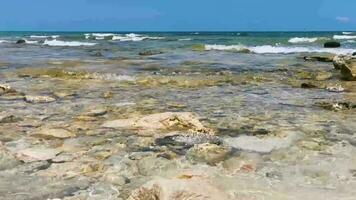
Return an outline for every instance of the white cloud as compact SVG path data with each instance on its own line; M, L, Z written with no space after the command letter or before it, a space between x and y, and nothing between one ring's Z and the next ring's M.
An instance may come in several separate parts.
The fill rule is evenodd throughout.
M348 17L343 16L339 16L335 18L337 19L336 20L340 23L349 23L350 22L350 18Z

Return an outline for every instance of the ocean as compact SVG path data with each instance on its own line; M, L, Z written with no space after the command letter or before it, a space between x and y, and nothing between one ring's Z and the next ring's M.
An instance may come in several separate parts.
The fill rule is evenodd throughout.
M356 81L343 80L342 73L333 66L334 56L351 55L356 51L356 32L339 32L84 32L0 32L0 199L47 199L66 198L91 199L146 199L143 197L165 194L157 191L165 191L174 196L180 194L190 199L203 196L212 199L328 199L351 199L355 197L356 143ZM324 48L324 42L335 41L340 43L340 48Z

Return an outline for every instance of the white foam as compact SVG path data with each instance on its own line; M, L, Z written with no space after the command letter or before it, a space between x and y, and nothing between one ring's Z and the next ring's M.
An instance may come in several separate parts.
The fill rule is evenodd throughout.
M354 33L352 32L342 32L342 34L346 35L350 35Z
M178 41L191 41L193 39L191 38L181 38L183 39L178 39Z
M8 41L4 40L0 40L0 43L8 43Z
M296 38L292 38L287 42L292 43L312 43L317 41L318 39L319 38L315 38L299 37L294 37Z
M356 36L346 35L335 35L334 34L333 39L341 40L346 39L344 40L356 39Z
M72 41L62 41L54 39L55 40L45 40L44 45L53 46L93 46L97 44L95 43L84 42Z
M38 42L39 41L35 41L25 40L25 43L28 44L37 44Z
M31 35L30 38L37 39L42 39L51 38L55 39L61 37L58 35L47 36L43 35Z
M128 34L122 35L114 35L112 38L112 40L127 41L135 41L152 40L157 40L164 39L164 37L155 37L143 36L138 34L132 33Z
M356 49L336 48L329 48L307 47L293 47L273 46L269 45L250 47L245 46L241 45L205 45L205 50L209 51L210 50L228 51L230 50L241 51L247 49L254 53L261 54L281 54L302 53L322 53L341 54L351 54L356 51Z

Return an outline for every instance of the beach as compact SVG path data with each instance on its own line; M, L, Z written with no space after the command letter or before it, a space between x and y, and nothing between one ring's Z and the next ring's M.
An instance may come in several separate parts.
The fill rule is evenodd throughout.
M356 32L136 32L0 32L0 200L40 199L83 200L121 199L138 200L181 200L185 199L238 200L309 200L350 200L356 198L356 57L351 55L356 52Z

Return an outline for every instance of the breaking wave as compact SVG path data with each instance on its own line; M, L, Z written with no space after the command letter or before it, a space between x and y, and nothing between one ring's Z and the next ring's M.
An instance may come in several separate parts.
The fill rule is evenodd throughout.
M334 34L333 39L342 40L343 40L346 39L344 40L356 39L356 36L348 35L335 35Z
M319 38L315 38L299 37L294 37L296 38L292 38L287 42L292 43L312 43L317 41L318 39Z
M302 53L323 53L342 54L351 54L356 51L355 49L337 48L329 48L307 47L289 47L275 46L267 45L250 47L241 45L205 45L205 50L210 51L208 50L229 51L245 51L247 50L253 53L260 54L281 54Z
M53 35L49 36L43 35L31 35L30 38L37 39L45 39L50 38L55 39L61 37L58 35Z
M43 45L54 46L93 46L97 44L97 43L82 42L74 41L62 41L58 40L54 39L56 40L45 40L43 44Z

